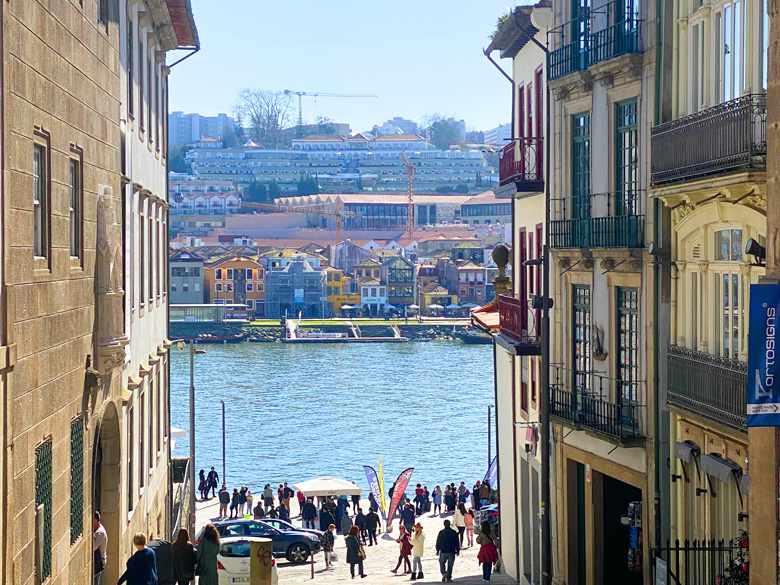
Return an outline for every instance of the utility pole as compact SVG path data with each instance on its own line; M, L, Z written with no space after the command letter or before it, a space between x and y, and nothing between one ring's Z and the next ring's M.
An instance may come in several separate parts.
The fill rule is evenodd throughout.
M222 479L223 483L226 483L226 436L225 413L225 404L224 400L220 400L221 404L222 416L222 465L223 470Z
M487 419L488 427L488 470L492 463L492 440L491 417L491 413L492 405L488 405L488 421Z
M189 437L190 447L189 478L189 505L190 511L189 526L190 534L194 534L196 523L195 492L196 488L195 479L195 412L194 359L195 353L194 340L190 340L189 347L190 375L189 398L189 414L190 430Z

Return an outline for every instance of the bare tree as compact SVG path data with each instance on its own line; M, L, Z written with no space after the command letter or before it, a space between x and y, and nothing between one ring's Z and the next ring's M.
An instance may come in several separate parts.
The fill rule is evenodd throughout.
M290 126L292 115L292 101L290 96L280 92L248 88L243 88L239 92L234 110L237 119L245 129L245 133L252 137L252 139L269 147L275 147L282 142L282 130Z

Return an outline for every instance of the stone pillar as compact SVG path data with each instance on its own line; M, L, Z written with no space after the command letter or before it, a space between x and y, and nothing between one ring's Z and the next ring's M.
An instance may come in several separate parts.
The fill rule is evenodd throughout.
M748 451L751 456L749 473L750 479L749 515L750 535L750 585L761 585L778 582L778 466L780 462L778 444L780 436L776 427L749 427L748 432ZM780 278L780 189L780 93L780 21L777 0L768 0L767 7L769 20L767 110L766 130L767 144L766 174L767 240L766 277L761 282L778 282Z

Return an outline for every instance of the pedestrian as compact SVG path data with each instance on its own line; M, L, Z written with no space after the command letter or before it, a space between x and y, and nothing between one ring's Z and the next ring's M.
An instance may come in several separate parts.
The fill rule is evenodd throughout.
M212 492L212 497L216 495L217 490L219 483L219 476L217 472L213 466L212 466L209 473L207 477L208 485ZM208 496L208 489L207 494Z
M472 495L474 502L474 510L478 510L481 509L480 500L480 493L481 483L478 479L472 489Z
M268 517L272 519L276 519L278 516L278 514L277 509L272 507L269 511L268 513Z
M469 508L467 512L464 517L465 527L466 527L467 545L469 547L474 547L474 531L475 513L473 509Z
M430 493L427 487L428 486L423 486L424 511L424 513L427 513L431 511L431 508Z
M117 581L117 585L127 582L130 585L148 585L151 583L157 583L156 555L152 549L146 547L147 539L144 533L138 532L133 537L133 541L136 551L128 560L126 564L126 570Z
M372 546L377 543L377 530L379 526L380 520L378 515L373 507L369 508L369 512L366 516L366 529L368 533L369 542L369 546Z
M335 542L335 524L330 524L327 530L323 532L320 538L322 549L324 553L326 570L333 564L332 556Z
M349 534L345 537L345 541L347 549L346 560L350 567L350 573L353 580L355 577L355 567L357 564L359 571L360 578L365 578L367 576L364 572L364 567L365 551L358 539L358 528L354 525L350 530Z
M375 509L373 510L378 510L379 508L378 502L376 500L373 493L369 493L369 507Z
M301 512L303 519L303 527L307 529L315 529L315 521L318 519L317 510L313 503L310 497L303 505Z
M412 571L411 580L419 580L424 578L422 567L422 559L424 552L424 546L425 536L422 525L419 522L414 525L414 532L411 538L412 550Z
M227 518L228 511L228 505L230 502L230 494L227 489L226 485L223 485L218 495L219 499L219 515L220 519Z
M326 530L329 525L332 524L336 525L336 521L333 515L330 511L330 507L329 504L324 504L321 510L320 515L320 530Z
M352 503L353 513L356 513L360 505L360 495L355 494L351 496Z
M346 510L350 508L350 502L348 496L344 494L343 494L339 496L339 501L344 509Z
M270 484L266 484L264 488L262 496L263 496L263 500L266 512L274 506L273 491Z
M295 494L294 490L288 486L288 482L284 482L283 493L283 497L285 505L289 511L291 508L290 501Z
M230 504L229 509L230 507L230 518L238 517L238 509L240 498L239 490L236 488L234 488L231 498Z
M347 535L352 527L353 526L353 522L349 515L348 511L345 509L341 522L341 531L342 535Z
M448 513L454 510L454 499L451 487L447 485L444 492L444 499L445 509Z
M461 481L460 485L457 489L458 499L458 503L465 503L468 495L468 491L465 485L465 482Z
M239 493L238 505L237 516L238 517L242 516L247 502L246 494L247 490L246 486L241 486Z
M342 500L336 499L334 504L332 504L334 512L334 516L337 527L340 527L341 521L345 510Z
M189 538L189 534L187 529L182 528L178 532L176 540L172 546L172 567L173 575L177 585L189 585L195 578L196 556L195 549Z
M305 497L302 491L298 490L297 494L297 498L299 505L299 515L302 515L303 509L303 507L305 503Z
M411 504L407 504L404 508L401 513L401 522L406 529L407 533L411 534L413 525L414 525L416 519L414 509Z
M398 561L396 567L391 572L395 574L403 562L404 568L403 574L407 574L411 573L411 569L410 556L412 552L412 546L409 535L405 527L402 524L399 528L399 538L395 541L399 543L400 551Z
M259 519L265 516L265 513L264 508L262 504L262 501L258 501L257 505L255 506L253 511L254 513L254 517L255 519Z
M248 515L252 514L253 506L253 502L254 498L250 490L248 488L246 492L245 514Z
M279 502L281 503L284 499L284 486L280 483L277 489L277 497Z
M436 549L436 553L439 558L440 571L442 575L442 582L452 582L452 571L456 556L460 553L459 539L457 531L453 530L449 520L444 520L444 528L437 534Z
M434 489L432 498L433 500L433 515L441 514L442 498L442 492L441 487L437 485Z
M208 499L209 485L207 478L206 480L205 470L201 469L199 472L199 481L198 490L201 496L201 501L204 501Z
M482 564L483 572L483 582L489 582L493 565L499 558L498 551L494 539L491 526L487 520L482 523L480 535L477 538L477 543L481 545L478 554L478 562Z
M459 535L459 543L462 548L463 545L463 541L466 529L465 514L466 516L467 511L464 503L459 503L455 511L453 518L453 524L457 530Z
M480 504L480 508L484 506L488 505L490 494L490 487L489 482L485 481L480 485L479 494Z
M415 490L415 495L414 499L415 507L415 512L418 516L423 514L424 506L424 491L422 488L422 484L418 483Z
M363 545L365 545L367 540L368 534L366 526L367 524L367 519L361 508L357 508L357 513L354 520L354 524L359 528L360 534L360 538Z
M100 513L95 511L93 517L93 585L101 585L102 576L107 558L106 552L107 548L107 531L101 522Z
M279 506L277 511L279 519L289 523L290 520L290 514L289 510L283 501Z
M221 543L217 529L213 524L209 523L205 527L203 535L199 541L196 553L196 558L198 581L198 585L218 585L218 562L217 557Z

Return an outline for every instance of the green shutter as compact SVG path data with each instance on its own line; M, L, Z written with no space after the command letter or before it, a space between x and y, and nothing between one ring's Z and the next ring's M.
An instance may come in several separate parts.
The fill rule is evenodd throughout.
M52 442L50 438L36 449L36 472L35 495L36 508L41 505L44 507L43 514L43 542L39 544L42 554L42 573L40 577L41 583L51 575L52 537Z
M84 420L80 418L71 422L71 478L70 521L71 545L83 534L84 512Z

